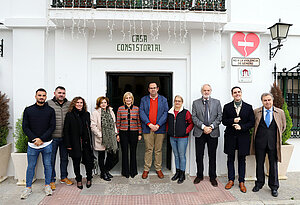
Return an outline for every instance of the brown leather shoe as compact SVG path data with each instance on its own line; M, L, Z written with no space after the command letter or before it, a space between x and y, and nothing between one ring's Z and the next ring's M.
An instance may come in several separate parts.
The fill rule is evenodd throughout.
M156 170L157 175L160 179L164 178L164 176L161 170L157 171Z
M247 190L244 184L244 182L240 182L239 184L240 190L241 192L246 193Z
M229 180L225 187L226 190L227 188L227 190L232 188L233 185L234 187L234 181L230 180Z
M149 176L148 175L149 171L144 171L142 175L142 178L145 179Z

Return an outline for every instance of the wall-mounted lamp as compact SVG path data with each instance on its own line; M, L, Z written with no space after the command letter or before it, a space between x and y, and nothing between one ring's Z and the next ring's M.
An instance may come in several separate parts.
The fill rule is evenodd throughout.
M3 46L4 48L3 42L4 40L2 38L0 46L0 57L3 57Z
M281 19L278 20L280 21L267 29L270 29L271 36L272 40L276 40L278 41L278 45L272 48L271 46L271 42L269 45L269 60L271 60L276 54L278 50L280 50L283 45L281 43L282 40L286 39L288 34L289 28L293 24L281 23ZM274 53L273 54L272 50L276 49Z

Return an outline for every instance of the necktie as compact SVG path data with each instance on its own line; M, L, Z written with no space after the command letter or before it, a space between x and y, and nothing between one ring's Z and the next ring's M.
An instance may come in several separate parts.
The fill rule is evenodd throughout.
M265 122L268 128L269 128L270 124L270 113L271 111L270 110L266 110L267 113L265 117Z
M208 115L209 109L208 104L208 100L206 100L204 101L205 105L204 120L204 125L209 126Z

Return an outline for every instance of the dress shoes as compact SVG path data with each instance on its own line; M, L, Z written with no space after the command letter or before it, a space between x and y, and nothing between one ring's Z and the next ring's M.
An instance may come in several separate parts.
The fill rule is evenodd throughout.
M246 193L247 190L245 186L244 182L240 182L239 184L240 190L241 192Z
M109 178L113 178L113 174L112 176L108 171L106 173Z
M213 187L217 187L218 185L218 181L217 183L216 179L210 179L210 181Z
M144 171L142 175L142 178L145 179L149 176L148 175L149 171Z
M271 194L273 197L277 197L278 195L278 191L276 190L271 190Z
M200 183L203 179L203 177L196 177L193 182L195 184L196 184Z
M77 186L79 189L83 189L82 181L78 181L77 184Z
M225 187L226 190L227 188L227 190L232 188L233 185L234 187L234 181L230 180L229 180Z
M92 181L90 180L88 180L86 184L86 187L89 188L92 186Z
M164 176L161 170L157 171L156 171L158 178L162 179L163 177L164 179Z
M262 188L257 187L259 186L254 186L252 190L253 192L257 192Z

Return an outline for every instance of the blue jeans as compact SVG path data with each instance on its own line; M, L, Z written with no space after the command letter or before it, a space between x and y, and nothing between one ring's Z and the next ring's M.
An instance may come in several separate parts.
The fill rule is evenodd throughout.
M26 175L26 187L31 187L32 185L33 178L35 174L35 169L38 157L41 152L42 154L42 158L44 167L45 181L45 185L49 185L50 184L52 168L51 163L52 143L47 146L43 148L39 149L35 149L28 146L27 152L27 156L28 164Z
M188 142L188 138L178 138L170 137L170 141L175 158L175 163L176 169L181 169L179 170L185 171L186 167L186 150Z
M68 153L63 141L63 138L53 138L52 145L52 152L51 161L52 169L51 182L55 182L56 181L56 177L55 166L57 151L59 147L60 161L60 165L61 179L63 179L67 178L68 174L67 170L68 162Z

